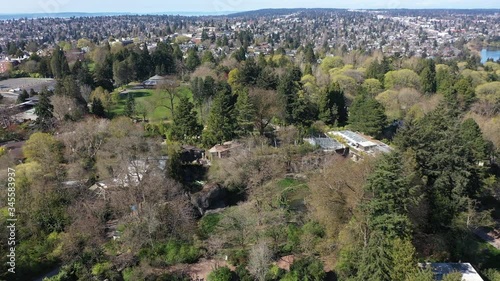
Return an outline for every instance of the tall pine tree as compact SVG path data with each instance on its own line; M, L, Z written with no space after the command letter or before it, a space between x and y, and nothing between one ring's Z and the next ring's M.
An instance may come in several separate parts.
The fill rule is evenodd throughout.
M193 103L185 96L182 96L177 106L174 111L174 120L173 124L171 128L171 136L173 140L194 143L201 134L203 127L198 121L197 113L194 109Z

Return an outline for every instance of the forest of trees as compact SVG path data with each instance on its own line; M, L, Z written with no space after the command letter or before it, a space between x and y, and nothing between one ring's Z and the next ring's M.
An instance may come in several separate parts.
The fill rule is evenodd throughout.
M126 47L96 46L83 61L68 62L62 50L56 48L51 57L31 58L39 63L34 72L57 79L55 90L21 94L18 103L35 94L39 97L36 122L1 129L2 140L25 140L22 163L16 162L9 153L0 150L0 166L16 169L16 208L18 212L16 280L29 280L57 267L58 275L45 280L191 280L184 269L202 260L216 260L222 263L207 276L209 281L250 280L332 280L419 281L433 280L432 271L418 267L419 262L471 262L487 281L500 280L500 252L475 236L474 230L498 226L500 188L497 158L500 148L500 64L493 62L480 65L465 61L384 56L380 53L366 54L359 51L320 50L311 45L301 47L294 60L279 52L270 55L248 56L244 47L223 58L192 48L185 59L177 44L159 43L155 51L133 44ZM364 156L359 162L340 155L324 153L303 141L305 137L345 129L363 133L390 144L394 151L384 155ZM192 145L206 149L228 141L237 141L239 147L226 159L212 159L210 167L181 161L182 145ZM120 97L119 92L131 83L143 81L156 74L175 77L177 83L151 91L161 104L145 104L132 92ZM224 189L226 208L207 213L198 211L193 198L201 191L200 181ZM169 112L159 121L147 120L148 114L162 106ZM286 256L293 256L294 262L287 271L275 263ZM443 280L460 280L460 276L451 273ZM123 112L113 111L122 102ZM163 168L158 159L168 159Z

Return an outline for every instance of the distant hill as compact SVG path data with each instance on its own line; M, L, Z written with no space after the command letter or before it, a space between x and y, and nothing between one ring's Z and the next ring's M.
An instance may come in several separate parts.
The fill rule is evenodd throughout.
M137 15L137 13L121 12L92 13L74 12L65 12L63 13L31 13L9 14L0 14L0 20L22 19L25 18L31 19L38 18L60 18L83 17L94 17L109 16L132 15ZM193 16L207 16L226 15L234 12L227 11L211 12L196 12L174 11L169 12L143 13L139 15L170 15Z
M320 8L284 8L282 9L264 9L249 11L233 13L228 15L230 17L246 17L261 16L284 15L300 12L305 12L305 11L309 12L340 11L346 11L347 9Z

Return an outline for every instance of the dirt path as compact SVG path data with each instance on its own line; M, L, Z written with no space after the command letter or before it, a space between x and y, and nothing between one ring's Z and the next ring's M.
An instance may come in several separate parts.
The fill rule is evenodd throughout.
M207 280L208 275L216 268L221 267L228 266L226 261L216 260L211 259L209 260L201 259L198 263L192 264L186 264L174 266L169 269L170 272L182 272L186 273L190 276L192 280Z

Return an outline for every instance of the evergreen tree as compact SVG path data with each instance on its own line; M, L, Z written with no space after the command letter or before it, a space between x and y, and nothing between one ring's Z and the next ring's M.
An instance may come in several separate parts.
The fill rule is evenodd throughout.
M391 257L392 265L390 272L391 281L407 281L407 278L418 273L418 269L416 257L416 251L412 243L409 239L396 239L392 241Z
M298 99L299 83L301 76L300 69L292 68L293 69L288 69L286 73L280 78L277 89L278 95L283 99L285 106L286 113L285 114L285 122L289 124L294 124L293 112L295 108Z
M37 116L35 123L38 128L43 131L47 131L53 128L53 107L50 101L50 93L45 88L39 95L39 102L35 108L35 113Z
M305 58L304 58L306 63L313 64L315 64L317 60L313 49L314 45L312 44L307 44L305 48L304 53Z
M24 89L21 94L19 94L16 102L19 104L25 102L27 98L29 98L30 97L27 91Z
M383 157L378 164L375 170L368 179L365 188L372 199L364 206L370 221L369 225L372 231L377 231L384 234L384 236L391 239L408 237L412 230L412 227L408 217L408 211L410 206L414 200L412 196L413 191L405 177L400 153L394 152Z
M392 264L389 251L390 245L387 241L382 233L378 232L372 232L367 245L366 245L361 253L361 259L358 270L357 280L384 281L391 281L390 275Z
M435 65L434 60L430 59L426 61L426 65L422 72L421 71L420 78L422 87L422 91L427 94L431 93L435 93L437 89L436 74L436 69Z
M137 78L141 81L143 81L147 79L151 76L152 71L151 67L152 63L152 60L148 49L146 45L144 45L141 52L139 56L139 60L137 66Z
M449 231L450 226L460 213L467 210L469 200L481 192L481 174L477 164L478 160L474 156L474 150L463 135L458 119L454 113L442 106L415 122L407 124L398 134L394 142L404 151L410 151L414 158L415 164L425 184L423 189L427 201L432 211L428 214L428 231Z
M254 86L256 83L261 70L260 69L253 58L250 58L244 62L240 72L241 82L245 85Z
M196 48L192 48L190 49L189 49L186 61L186 66L189 71L194 71L201 63L200 59L198 55L198 52Z
M239 91L235 108L236 119L238 123L238 132L237 132L239 136L244 136L250 134L253 130L254 126L255 114L255 109L249 98L248 89L241 89Z
M94 98L93 100L92 98L91 111L92 113L97 116L102 118L106 117L106 115L104 107L100 99L98 98Z
M131 117L134 114L135 110L135 100L131 93L129 93L127 97L126 106L124 112L124 113L127 117Z
M70 74L70 71L68 63L65 55L62 49L61 48L57 48L52 55L51 61L50 66L51 64L52 73L56 79L60 79L65 77L66 75Z
M446 93L449 95L445 95L445 99L450 107L460 111L467 110L469 109L471 105L475 102L476 98L475 93L475 89L473 85L473 81L471 77L461 77L454 85L452 88L452 91Z
M209 116L207 122L205 131L203 133L203 141L206 146L212 146L216 144L222 144L223 142L232 140L236 136L237 124L234 114L234 101L230 90L223 86L218 92L213 101Z
M387 119L383 106L377 101L373 98L369 97L366 95L360 95L356 97L351 107L350 106L349 119L350 127L354 130L359 131L374 137L380 138L385 127Z
M246 52L245 48L241 47L240 48L236 50L233 54L233 57L239 62L246 60Z
M489 155L489 149L488 144L483 137L481 130L478 124L471 118L467 118L461 125L460 131L462 136L464 140L471 149L474 155L475 159L480 160L485 160Z
M347 119L347 114L345 98L344 94L339 85L335 83L329 86L326 91L324 91L320 97L319 106L319 119L326 124L331 125L337 125L342 126L346 123Z
M212 51L208 50L204 52L202 59L202 63L215 63L216 61L213 55Z
M202 131L203 127L198 121L197 113L194 109L193 103L185 96L182 96L177 106L174 111L174 121L171 130L171 136L173 140L178 141L184 141L193 142L196 137L200 136Z

